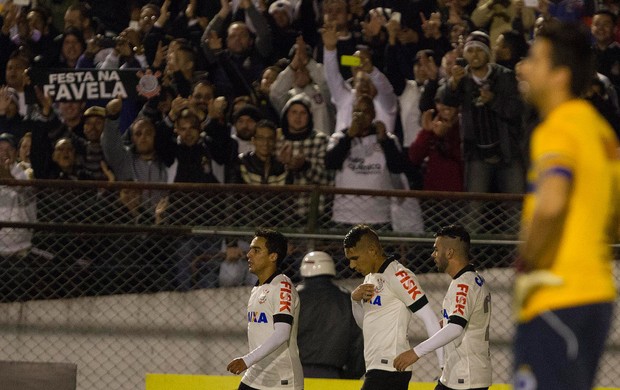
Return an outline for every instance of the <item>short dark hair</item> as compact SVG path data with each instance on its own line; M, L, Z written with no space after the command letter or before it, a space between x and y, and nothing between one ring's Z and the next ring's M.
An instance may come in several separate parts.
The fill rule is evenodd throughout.
M603 10L596 11L593 15L593 17L599 15L604 15L609 16L611 20L614 27L617 21L617 16L612 12L607 9L601 9Z
M529 48L529 46L523 34L515 30L510 30L499 34L503 36L505 45L510 48L511 54L511 59L520 59L526 56Z
M287 255L288 247L288 239L281 233L273 229L260 228L255 231L255 237L261 237L265 239L266 245L267 250L269 254L273 253L277 253L277 257L276 264L279 265L284 260Z
M576 97L583 96L589 89L595 70L595 65L594 56L591 46L590 34L581 23L549 21L543 25L536 39L545 39L550 42L551 58L552 67L567 67L571 74L570 91Z
M460 239L464 243L467 254L469 251L471 241L470 236L466 229L462 225L456 224L452 224L450 225L444 226L438 229L439 230L435 233L435 237L447 237L456 239Z
M363 237L369 235L378 242L379 239L377 234L370 226L362 224L358 224L351 229L346 235L343 241L344 248L346 249L355 247Z
M177 126L181 120L185 120L189 121L194 129L197 129L200 133L201 127L201 123L204 118L200 119L198 115L189 109L183 109L179 114L176 120L175 121L175 126Z
M267 119L262 119L256 124L256 128L267 128L271 129L274 133L275 134L277 134L277 128L276 124L272 121Z

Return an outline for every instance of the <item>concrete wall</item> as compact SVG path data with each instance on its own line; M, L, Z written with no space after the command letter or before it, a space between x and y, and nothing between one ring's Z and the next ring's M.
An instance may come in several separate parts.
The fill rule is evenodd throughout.
M184 293L165 293L42 301L10 304L0 304L0 360L70 362L78 364L78 390L127 390L144 389L144 375L149 372L223 375L230 359L247 351L245 312L250 289L245 287L204 290ZM510 303L511 272L499 269L483 273L492 290L493 300L493 319L491 327L492 351L495 382L509 382L511 374L511 351L510 346L513 330ZM604 357L599 375L598 386L619 386L620 381L615 374L620 363L620 332L617 318L609 342L609 349ZM450 280L446 275L420 275L420 281L426 290L431 302L438 310ZM420 360L414 372L414 381L432 381L438 373L434 354ZM413 321L412 337L418 341L426 336L420 320ZM350 290L361 280L348 280L341 283Z

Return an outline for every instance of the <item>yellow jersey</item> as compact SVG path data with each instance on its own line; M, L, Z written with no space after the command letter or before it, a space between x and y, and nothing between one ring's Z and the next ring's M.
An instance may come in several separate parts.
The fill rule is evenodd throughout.
M612 253L610 245L610 233L615 220L616 204L618 200L617 187L619 178L618 141L610 126L588 102L577 99L560 104L534 131L530 145L531 164L527 179L528 189L524 201L521 225L527 227L531 222L536 195L536 185L541 176L548 174L563 174L571 180L571 187L566 218L562 229L554 233L559 236L557 249L544 252L551 264L550 271L564 280L561 286L543 286L534 291L519 310L519 320L523 322L530 320L542 312L576 306L614 301L616 295L612 267Z

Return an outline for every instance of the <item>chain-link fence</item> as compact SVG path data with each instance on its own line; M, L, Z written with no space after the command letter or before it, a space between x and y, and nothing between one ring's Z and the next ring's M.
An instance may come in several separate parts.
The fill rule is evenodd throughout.
M434 231L441 225L458 222L466 225L473 234L472 256L486 276L493 295L492 350L495 382L510 382L511 370L511 341L513 326L510 298L512 275L510 268L518 228L520 196L506 195L406 192L346 191L333 188L201 185L148 185L135 183L29 182L0 181L0 335L0 360L56 361L78 363L78 389L141 389L146 372L169 372L222 375L230 359L248 352L244 321L250 286L254 281L244 260L248 242L257 226L277 227L290 238L289 254L284 263L284 271L296 282L300 282L299 265L306 252L319 249L330 253L336 262L337 282L351 290L362 278L350 270L342 252L342 239L350 224L332 221L333 209L344 203L349 206L348 222L366 222L364 208L372 202L388 216L374 225L382 236L387 251L400 254L402 262L419 275L421 283L438 310L450 279L436 272L431 256ZM614 329L598 380L601 386L619 385L615 376L620 332ZM426 357L414 370L414 380L430 381L438 374L432 359ZM426 336L420 328L411 335L420 340Z

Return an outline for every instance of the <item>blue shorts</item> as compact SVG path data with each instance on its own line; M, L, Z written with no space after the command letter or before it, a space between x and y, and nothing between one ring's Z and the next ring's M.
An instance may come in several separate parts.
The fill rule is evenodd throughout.
M591 390L599 362L604 349L612 318L613 303L601 303L545 312L526 323L518 325L514 344L515 364L514 390L533 390L537 389L554 390Z

